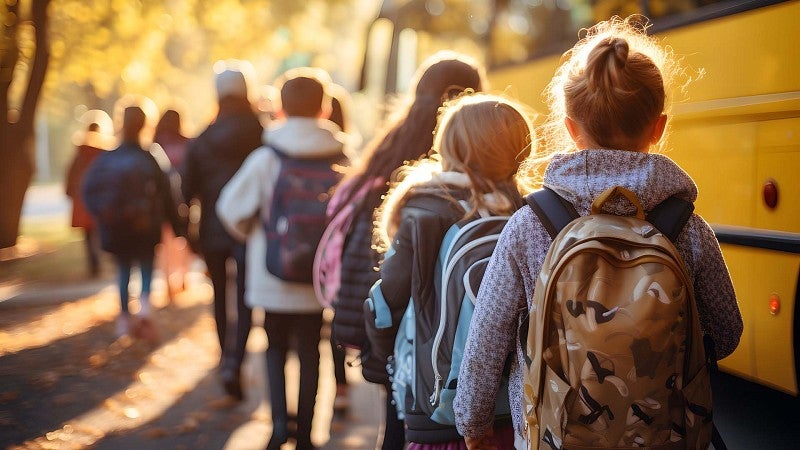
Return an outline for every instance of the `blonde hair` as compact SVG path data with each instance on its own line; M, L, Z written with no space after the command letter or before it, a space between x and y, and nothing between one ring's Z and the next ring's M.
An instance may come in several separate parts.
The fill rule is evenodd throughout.
M684 91L691 79L675 57L670 47L661 45L656 38L647 35L648 20L640 14L622 19L616 16L582 31L585 35L562 58L562 63L546 89L545 94L550 111L548 118L540 130L542 153L538 159L532 159L531 164L542 167L553 153L576 150L564 124L567 117L580 124L599 146L612 149L628 149L660 115L668 112L676 91ZM665 140L661 139L656 150L663 148Z
M440 172L457 172L466 175L469 180L471 210L465 212L465 217L482 210L495 214L510 214L521 205L520 185L518 181L519 169L531 152L533 136L532 111L526 106L501 95L478 93L466 94L446 103L441 110L431 155L402 167L397 174L399 182L392 187L377 212L377 226L375 232L375 246L380 251L387 251L395 226L395 216L410 189L429 182ZM486 194L503 196L490 204L486 198Z

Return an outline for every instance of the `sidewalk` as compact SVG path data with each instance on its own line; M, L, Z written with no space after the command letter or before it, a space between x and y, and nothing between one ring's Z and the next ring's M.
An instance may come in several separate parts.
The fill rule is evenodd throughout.
M114 319L119 309L112 268L108 264L99 280L84 277L79 244L70 239L60 244L46 243L24 257L0 262L0 448L15 449L73 448L118 449L264 449L271 431L265 379L264 354L267 344L260 314L256 313L243 369L245 401L237 403L225 396L215 372L219 354L212 314L210 285L201 272L192 272L188 289L168 303L162 278L154 279L153 302L161 338L158 345L114 336ZM324 449L374 449L383 415L381 388L363 381L357 368L348 368L351 406L347 414L333 415L332 406L335 389L329 342L323 339L320 384L312 440ZM50 221L50 228L67 225L57 210L43 208L26 217L25 221ZM287 373L289 407L292 411L298 379L297 359L292 358ZM283 449L293 449L292 440Z

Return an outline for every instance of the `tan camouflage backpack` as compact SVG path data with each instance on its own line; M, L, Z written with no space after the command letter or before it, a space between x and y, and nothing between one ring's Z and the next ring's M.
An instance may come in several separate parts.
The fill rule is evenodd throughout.
M683 449L708 448L712 433L710 380L691 280L673 242L693 212L692 204L673 196L646 215L634 192L616 186L602 193L593 203L591 215L579 217L570 204L547 188L528 196L528 202L554 238L536 284L527 337L524 405L530 449L646 448L653 449ZM621 195L637 208L635 218L602 213L603 204Z

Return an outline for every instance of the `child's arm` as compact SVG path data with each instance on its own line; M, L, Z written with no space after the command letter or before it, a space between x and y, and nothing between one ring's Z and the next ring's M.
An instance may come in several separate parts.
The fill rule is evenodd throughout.
M717 240L710 226L700 216L694 215L685 228L689 235L693 264L693 279L696 301L702 330L714 340L718 360L731 354L737 346L743 330L743 322L731 279Z
M518 322L521 313L527 311L528 303L524 279L527 265L525 261L518 261L516 254L523 254L528 246L520 237L529 234L525 229L529 227L520 221L520 214L516 214L508 223L499 240L482 281L464 352L454 405L457 426L460 433L472 442L481 442L481 438L488 435L494 419L494 408L506 359L509 353L515 353Z
M266 176L268 163L266 159L273 156L265 151L255 151L249 155L237 172L224 186L216 203L216 212L221 222L232 236L238 240L244 242L259 223L259 213L264 202L262 197L263 189L262 184L275 182Z

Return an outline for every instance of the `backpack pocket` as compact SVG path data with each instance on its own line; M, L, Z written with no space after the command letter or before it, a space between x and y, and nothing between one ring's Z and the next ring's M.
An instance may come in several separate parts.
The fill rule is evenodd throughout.
M540 406L540 440L539 449L558 450L562 448L564 430L568 419L567 411L571 410L576 397L575 390L545 363L545 372L542 384L542 394Z
M707 445L711 440L713 430L711 386L709 371L704 366L682 389L684 400L684 423L686 444L685 448L701 448L701 444Z

